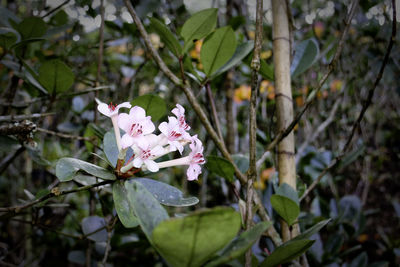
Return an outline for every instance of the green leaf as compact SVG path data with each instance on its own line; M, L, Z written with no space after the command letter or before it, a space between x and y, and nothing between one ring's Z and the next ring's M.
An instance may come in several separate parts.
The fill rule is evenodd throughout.
M118 149L114 132L110 132L112 131L105 133L103 140L103 146L104 152L106 156L112 167L116 167L119 152Z
M285 196L286 197L294 201L298 205L299 205L299 201L298 194L289 184L285 183L282 183L277 189L275 193L277 195Z
M200 266L222 248L231 240L232 240L240 229L241 221L240 215L231 208L222 207L218 207L213 209L199 211L182 218L175 218L162 222L153 230L153 240L155 245L169 264L176 267L191 266L191 267Z
M91 216L84 218L82 221L82 232L86 235L88 235L87 238L93 241L98 242L103 242L107 241L107 230L104 227L106 226L106 222L105 219L98 216ZM100 228L104 228L104 229L100 230ZM98 230L99 230L100 231L96 232Z
M129 202L130 206L133 210L143 231L146 235L150 243L153 243L152 235L154 228L158 225L163 221L168 219L169 217L167 213L164 208L160 205L158 201L142 184L137 182L133 180L125 181L125 187L127 191L127 195Z
M230 26L226 26L218 29L213 33L205 39L201 49L200 58L206 75L210 77L215 72L221 67L234 55L236 48L236 38L235 34Z
M56 165L56 175L58 179L62 182L69 181L73 179L77 172L81 170L86 172L92 175L105 180L114 180L116 179L115 175L109 172L108 170L98 166L78 159L72 158L61 158Z
M46 33L47 27L46 23L41 18L37 17L28 17L18 24L16 29L19 31L22 36L23 39L27 39L39 37L43 36Z
M272 195L270 201L272 206L279 215L290 225L292 225L296 220L300 212L299 206L296 202L289 198L284 196L278 195L274 194L276 195Z
M220 256L216 259L207 264L206 267L219 266L232 260L244 254L260 237L272 224L272 222L260 222L252 228L242 233L238 238L233 241L225 248L223 250Z
M39 69L39 75L38 79L41 84L46 88L48 92L52 93L55 92L57 93L66 91L73 85L75 77L73 73L69 67L64 63L57 59L44 62Z
M316 224L310 228L306 230L299 235L294 238L293 240L309 239L311 236L318 232L327 224L332 220L330 219L326 219L328 220L324 220Z
M260 60L260 68L259 72L265 80L266 79L273 81L274 79L274 72L273 67L267 64L264 60Z
M313 240L292 240L275 249L266 259L265 261L261 263L260 267L274 267L279 265L285 263L289 262L303 254L309 248L310 248L315 241Z
M2 47L5 49L9 49L14 43L19 42L20 38L20 36L18 32L11 28L0 27L0 47Z
M219 11L215 8L209 8L211 9L206 9L198 12L192 15L184 24L182 28L180 33L183 38L185 42L183 50L184 53L192 46L193 42L202 38L206 36L215 28L217 21L217 13Z
M205 165L208 170L215 173L220 176L226 179L227 181L232 182L234 181L234 168L232 164L227 160L223 158L216 156L207 156L207 161Z
M150 18L150 24L153 29L160 35L161 39L170 50L173 54L179 58L182 54L182 48L178 41L171 31L162 22L155 18L151 17Z
M220 68L215 72L214 72L210 78L214 78L228 70L241 63L244 58L250 53L254 46L254 42L252 41L248 41L238 45L235 52L228 62L226 63Z
M182 192L178 189L170 185L153 179L143 178L138 178L134 180L140 183L162 204L168 206L182 207L187 206L191 206L196 204L200 201L195 197L184 198Z
M303 41L295 47L295 54L292 63L291 68L291 72L292 78L293 78L299 75L304 72L313 65L313 64L319 55L319 48L317 42L313 39L309 39Z
M133 210L130 206L129 201L127 197L127 191L123 184L123 182L119 181L118 181L113 184L113 198L116 211L121 222L126 228L130 228L135 227L139 224L138 220L134 214Z
M146 113L147 116L151 116L152 120L155 121L159 120L159 119L165 115L166 111L166 104L164 100L160 97L156 95L150 94L146 94L148 95L143 95L136 98L131 102L132 106L139 106L145 109Z

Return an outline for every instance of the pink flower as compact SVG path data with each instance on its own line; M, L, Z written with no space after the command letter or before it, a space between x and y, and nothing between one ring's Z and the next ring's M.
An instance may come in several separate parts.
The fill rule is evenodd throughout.
M200 165L204 164L205 160L203 156L203 147L202 142L197 138L197 134L193 137L192 142L190 145L191 150L192 150L189 155L190 163L189 162L189 167L187 171L187 176L189 181L196 180L198 179L199 174L201 174L201 169Z
M176 108L173 109L172 112L177 118L177 119L179 122L179 127L183 130L182 132L190 130L190 126L186 123L185 118L185 110L180 104L176 104Z
M180 129L178 120L174 117L168 117L169 122L163 122L159 125L159 129L166 140L170 147L169 152L170 150L170 152L178 150L181 155L184 148L180 141L180 139L181 141L183 136Z
M111 118L114 130L114 132L116 139L117 146L119 152L121 149L121 138L119 129L118 124L118 113L120 108L131 108L131 104L128 102L124 102L118 105L114 105L111 103L108 105L102 102L96 98L97 99L95 99L98 104L97 108L99 112L106 116Z
M157 163L159 168L163 168L182 165L189 165L187 172L187 177L189 181L196 180L198 179L199 174L201 174L201 169L200 165L204 164L205 160L203 156L203 147L201 142L196 135L192 137L190 147L192 150L188 156L177 159L161 162Z
M124 102L118 105L114 105L111 103L108 105L104 103L97 99L96 100L96 101L98 104L97 108L99 112L108 117L110 117L110 118L115 116L118 115L119 109L122 108L131 108L131 104L128 102Z
M150 142L145 141L137 144L138 149L135 149L135 157L133 161L133 166L137 168L141 168L143 164L146 166L149 171L154 172L158 172L159 168L157 164L153 159L159 155L163 153L164 149L161 146L157 145L156 146L152 148Z
M144 109L138 106L134 106L130 111L129 114L123 113L119 115L118 120L119 127L125 131L125 133L122 138L121 142L122 148L126 148L134 144L138 144L142 142L145 135L152 133L156 128L151 120L151 116L146 116Z

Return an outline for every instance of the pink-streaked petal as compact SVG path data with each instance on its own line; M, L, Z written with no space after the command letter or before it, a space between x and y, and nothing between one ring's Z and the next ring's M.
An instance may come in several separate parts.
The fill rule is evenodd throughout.
M200 173L201 175L201 167L199 165L195 164L191 164L187 170L187 177L189 181L197 180L199 175Z
M143 161L140 157L136 157L133 161L133 166L136 168L141 168L143 163Z
M127 134L124 134L121 139L121 147L124 149L129 147L133 145L133 141L134 141L132 137Z
M97 106L97 110L102 114L108 117L110 117L112 112L110 110L107 104L103 103L101 103Z
M124 113L120 113L118 117L118 126L126 132L128 133L129 132L132 125L132 121L131 117L128 114Z
M139 121L145 118L146 117L145 112L145 111L142 107L136 106L135 106L131 108L129 114L132 118L135 121Z
M152 172L156 172L159 171L159 167L158 166L156 162L155 164L155 161L148 159L144 161L145 164L148 170Z
M185 110L180 104L176 104L176 108L174 108L171 112L178 117L183 116L184 116Z

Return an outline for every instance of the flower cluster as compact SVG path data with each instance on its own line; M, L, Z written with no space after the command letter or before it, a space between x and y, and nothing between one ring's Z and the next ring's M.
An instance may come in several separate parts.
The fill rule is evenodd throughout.
M98 111L104 115L110 117L112 121L117 143L118 149L124 156L129 147L133 148L134 154L133 159L127 163L121 169L122 174L133 168L139 168L153 172L157 172L161 168L182 165L189 165L187 172L187 176L188 180L196 180L201 172L201 165L205 163L203 155L203 146L197 135L191 136L188 132L190 128L185 119L185 109L179 104L171 111L175 116L168 117L168 122L162 122L158 127L160 134L158 135L153 134L156 128L150 116L146 116L145 110L138 106L132 107L128 101L118 105L109 104L108 105L96 99L98 106ZM182 155L184 148L188 143L191 151L188 156L182 157L178 159L160 162L154 161L167 153L178 151ZM130 108L129 113L119 113L119 108ZM120 129L125 132L121 138Z

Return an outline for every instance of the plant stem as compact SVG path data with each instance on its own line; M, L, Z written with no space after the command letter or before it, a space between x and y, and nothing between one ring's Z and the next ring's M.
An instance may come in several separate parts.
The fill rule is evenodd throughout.
M263 4L263 0L257 0L256 7L256 23L255 42L251 64L252 71L251 82L251 96L249 110L249 168L247 172L247 187L246 210L246 229L248 230L252 227L253 221L253 194L255 194L253 184L256 179L257 174L256 163L256 132L257 128L256 121L257 95L259 84L258 72L260 68L260 53L262 46L262 36L263 30L262 26ZM250 247L245 256L245 267L252 267L252 252Z

